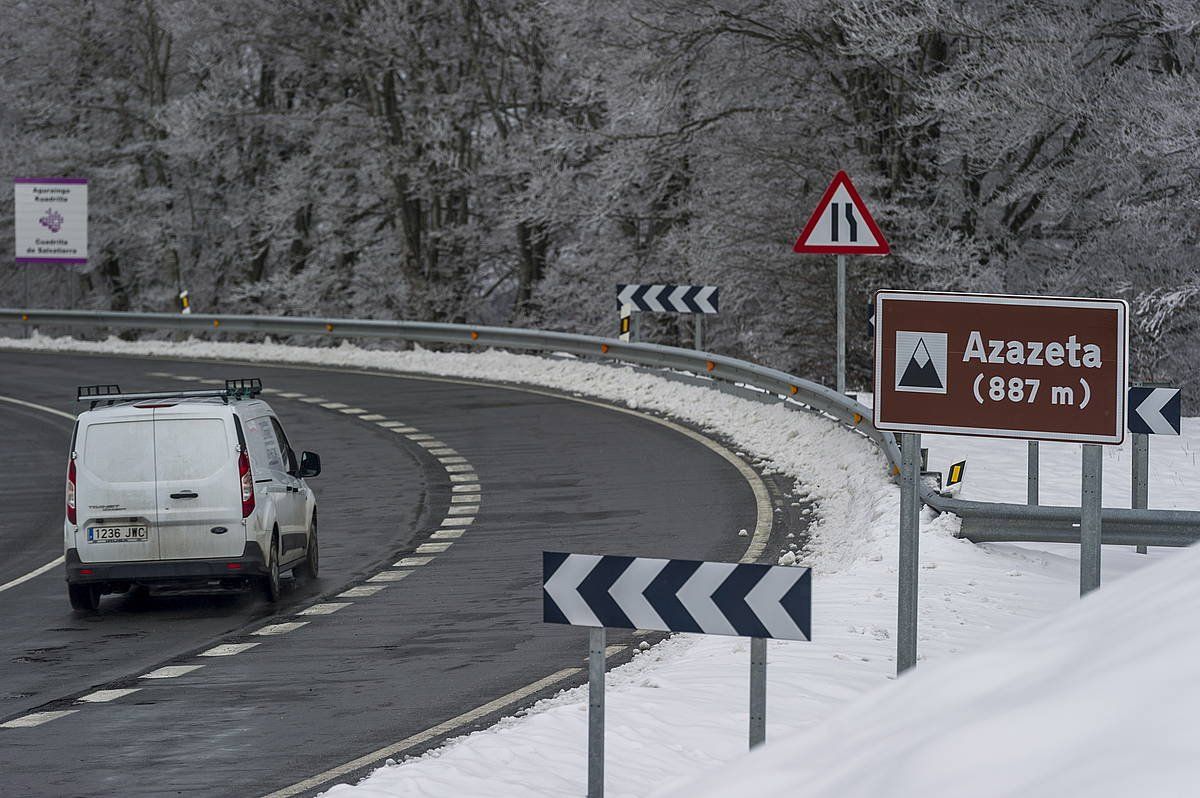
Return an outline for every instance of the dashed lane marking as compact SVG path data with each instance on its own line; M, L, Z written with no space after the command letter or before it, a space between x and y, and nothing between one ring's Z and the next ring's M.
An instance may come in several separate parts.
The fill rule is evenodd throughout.
M346 408L339 409L341 413L349 415L362 415L367 413L366 409L350 407L346 407Z
M463 529L440 529L431 534L431 539L454 539L461 538L466 530Z
M439 542L437 543L425 543L418 546L416 550L416 554L433 554L447 551L451 546L452 542Z
M374 422L382 420L386 418L386 416L378 414L369 414L360 416L360 420L367 422Z
M480 499L480 495L477 492L472 494L467 494L451 496L451 504L479 503Z
M448 517L444 519L441 525L443 527L468 526L474 522L474 515L467 517Z
M305 396L305 394L296 392L279 392L278 395L283 398L292 399L297 399L301 398ZM264 389L264 393L268 390L275 390L273 389Z
M257 636L272 636L284 634L309 624L307 621L292 621L264 626L251 634Z
M456 464L468 462L466 458L461 456L443 456L438 459L443 464ZM436 454L432 450L430 454Z
M176 678L188 674L205 666L198 664L193 664L191 665L179 665L165 666L143 675L138 678L147 679L159 679Z
M471 464L453 464L445 466L445 470L449 473L459 473L472 472L475 470Z
M391 428L391 431L400 434L408 434L416 431L416 428L408 426L403 426L401 427L395 427Z
M197 656L208 657L215 657L232 656L259 645L258 641L249 643L238 643L222 644L201 653Z
M450 474L449 476L451 481L456 483L467 482L478 482L478 476L473 473L463 473L461 474Z
M453 516L470 515L474 515L477 511L477 506L451 506L448 510L449 515Z
M377 425L386 428L392 428L403 427L408 426L403 422L391 420L385 421L378 421Z
M426 433L416 433L412 434L408 434L407 436L410 440L419 441L423 441L432 440L434 436L430 434Z
M444 447L446 443L436 440L430 441L418 441L418 444L424 448L429 449Z
M426 565L433 561L433 557L406 557L394 563L393 567L401 568L406 567L416 567Z
M456 455L457 451L451 448L441 448L437 449L430 449L430 454L437 456L452 455Z
M75 708L70 710L63 710L42 712L34 713L0 724L0 728L25 728L38 726L52 720L70 715L78 711Z
M304 403L315 404L323 404L327 401L323 398L319 397L313 397L308 397L302 398L298 400Z
M379 584L377 585L362 585L351 588L337 595L337 598L356 598L372 596L386 588L387 584Z
M330 615L350 605L350 602L328 602L312 605L299 613L300 616L317 615Z
M402 580L409 575L412 571L381 571L368 579L367 581L375 583L382 582L394 582Z
M464 484L460 485L452 485L451 491L457 493L462 493L479 492L481 489L478 484Z
M336 410L348 407L343 403L337 402L323 402L320 406L327 409Z
M114 689L100 690L81 697L77 701L89 703L106 703L139 691L142 688L125 688L123 689Z

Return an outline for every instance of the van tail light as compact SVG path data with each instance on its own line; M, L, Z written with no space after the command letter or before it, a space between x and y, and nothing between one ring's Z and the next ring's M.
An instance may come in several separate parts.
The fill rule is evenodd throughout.
M73 457L69 462L66 489L66 514L68 522L72 524L77 524L76 497L76 467Z
M254 486L248 455L244 448L239 455L238 464L241 489L242 517L246 518L252 513L255 507Z

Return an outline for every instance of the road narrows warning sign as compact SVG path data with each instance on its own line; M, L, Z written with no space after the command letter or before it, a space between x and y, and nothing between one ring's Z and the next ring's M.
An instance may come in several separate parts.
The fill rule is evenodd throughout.
M794 247L794 252L816 254L888 254L891 249L845 171L839 171L823 195L801 233Z
M878 428L904 432L932 432L1088 443L1120 443L1124 436L1127 375L1128 310L1124 301L1114 300L891 291L876 294L877 324L874 422Z

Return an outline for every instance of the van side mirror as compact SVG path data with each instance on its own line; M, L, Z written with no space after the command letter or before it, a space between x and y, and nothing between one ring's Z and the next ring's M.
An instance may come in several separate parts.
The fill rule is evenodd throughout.
M301 478L306 478L319 476L321 472L321 464L319 455L308 451L304 451L301 456L298 476Z

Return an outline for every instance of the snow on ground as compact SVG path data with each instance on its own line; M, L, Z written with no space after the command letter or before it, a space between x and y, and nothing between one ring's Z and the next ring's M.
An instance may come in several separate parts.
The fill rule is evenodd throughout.
M491 351L468 354L369 351L346 345L332 349L204 342L84 342L37 338L0 342L2 348L112 352L362 367L537 384L670 414L727 436L742 450L800 481L802 493L820 506L812 543L799 562L814 567L814 642L771 641L768 648L768 745L752 762L777 753L781 782L798 795L803 793L786 768L801 745L824 739L824 722L838 709L867 693L876 704L913 680L894 683L898 490L886 478L883 458L867 441L811 415L666 380L628 368ZM607 697L607 795L642 796L668 793L704 773L701 787L746 750L749 642L734 638L678 635L609 673ZM955 655L984 648L1007 633L1078 604L1078 556L1074 547L1041 548L1003 544L974 545L954 537L958 519L927 517L922 521L918 675L938 664L943 681L958 673ZM399 796L561 796L586 792L586 689L568 690L488 729L465 736L421 757L381 768L357 786L339 785L326 794L340 798ZM1000 455L981 464L1001 442L989 441L972 450L967 481L1019 487L1013 501L1023 498L1024 458ZM1156 548L1144 557L1125 547L1105 547L1103 569L1106 584L1157 560L1180 561L1179 553ZM1188 468L1186 458L1155 458L1152 452L1153 478L1193 484L1200 468ZM1043 454L1043 485L1071 484L1051 473L1060 462ZM745 794L735 776L719 776L726 787L709 795ZM937 442L932 456L951 462L958 450ZM1095 714L1106 698L1085 705L1092 723L1108 722ZM1032 667L1017 659L1008 668L1015 673L1031 672ZM772 540L771 555L782 553L787 541ZM579 629L581 659L586 648L586 631ZM1060 688L1074 683L1073 676L1062 676ZM747 772L744 762L729 773ZM927 778L938 776L935 762Z

